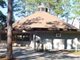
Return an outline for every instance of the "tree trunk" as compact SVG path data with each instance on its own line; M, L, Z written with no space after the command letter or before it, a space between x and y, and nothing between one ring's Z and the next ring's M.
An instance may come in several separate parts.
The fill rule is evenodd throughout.
M14 0L8 0L8 10L7 23L7 56L8 60L12 60L13 56L12 51L12 15L13 17L12 9L13 11L12 6L12 1Z
M73 26L74 20L73 18L72 24Z
M76 17L72 18L73 22L72 20L72 25L73 25L75 18Z

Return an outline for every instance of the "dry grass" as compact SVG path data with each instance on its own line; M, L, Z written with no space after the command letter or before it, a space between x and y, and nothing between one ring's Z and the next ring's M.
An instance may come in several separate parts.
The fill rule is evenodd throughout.
M74 50L72 51L68 51L69 54L78 55L80 55L80 51L76 51Z
M1 59L0 60L9 60L7 58L3 58ZM20 60L18 59L11 59L14 60Z
M2 55L1 57L0 55L0 60L10 60L5 56L7 55ZM12 60L21 60L17 58L16 58L12 58Z
M79 55L80 55L80 51L75 51L70 54Z
M6 58L0 58L0 60L9 60Z

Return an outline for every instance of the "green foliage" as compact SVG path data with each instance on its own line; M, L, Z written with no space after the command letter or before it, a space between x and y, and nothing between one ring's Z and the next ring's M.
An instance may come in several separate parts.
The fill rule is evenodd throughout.
M1 22L0 25L0 31L3 27L2 23Z
M75 10L73 13L78 16L80 16L80 10Z
M75 0L76 2L80 2L80 0Z
M58 16L58 15L66 18L67 19L71 19L69 18L74 17L70 15L73 14L76 16L79 16L80 14L80 7L79 3L80 5L80 0L14 0L13 9L14 7L14 12L16 12L16 15L20 17L21 16L27 16L33 13L37 10L37 8L40 3L44 3L46 7L48 7L50 11L51 14L52 12ZM72 1L72 2L71 3L71 1Z
M38 4L44 1L45 0L25 0L29 3L33 3L31 4L37 3Z
M56 15L60 15L63 14L63 13L65 10L63 9L63 5L68 4L66 3L67 0L64 0L64 3L63 0L16 0L16 1L15 0L13 5L14 10L16 13L16 15L20 17L20 16L27 16L33 13L37 10L37 8L40 3L44 3L46 7L48 7L50 11L54 10L53 11ZM66 6L64 6L65 8ZM52 12L49 12L52 13ZM69 0L68 0L69 1Z
M0 6L4 8L6 5L5 1L4 0L0 0Z
M28 7L29 4L33 5L29 7L32 9L30 10L36 10L36 7L41 3L44 3L48 8L52 10L58 15L63 13L62 4L63 6L62 0L26 0L24 1L28 4L27 7L28 9L29 5ZM34 4L35 8L35 9L32 8L31 7L33 7Z
M80 16L80 0L74 0L73 11L74 14L78 16Z
M1 30L4 26L5 28L6 22L6 17L0 10L0 28ZM3 9L4 8L6 4L4 0L0 0L0 5Z
M6 24L6 17L0 10L0 29L4 27Z
M63 4L62 0L57 0L54 4L53 6L53 10L57 15L62 14L64 10L63 11L63 7L62 9Z
M4 22L6 21L6 17L0 10L0 19L3 23Z

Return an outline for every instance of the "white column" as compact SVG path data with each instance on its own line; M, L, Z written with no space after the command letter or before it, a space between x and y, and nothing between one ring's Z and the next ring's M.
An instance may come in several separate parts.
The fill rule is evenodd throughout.
M35 39L36 37L34 33L33 37L32 42L31 40L30 46L32 49L36 49L36 44Z
M76 52L78 50L78 46L77 48L79 42L77 38L76 37L73 41L73 46L75 49Z
M67 49L71 49L72 39L68 39L67 42Z

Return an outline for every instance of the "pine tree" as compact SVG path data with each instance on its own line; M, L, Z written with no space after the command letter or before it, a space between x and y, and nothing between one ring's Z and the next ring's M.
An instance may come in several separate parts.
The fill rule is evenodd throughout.
M12 4L13 0L8 0L8 10L7 23L7 56L8 60L12 60L13 56L12 51L12 19L13 15L12 11L13 9L12 8Z

